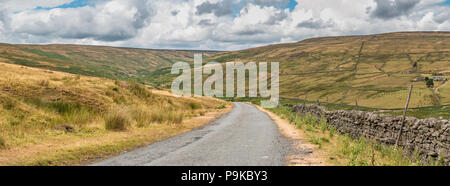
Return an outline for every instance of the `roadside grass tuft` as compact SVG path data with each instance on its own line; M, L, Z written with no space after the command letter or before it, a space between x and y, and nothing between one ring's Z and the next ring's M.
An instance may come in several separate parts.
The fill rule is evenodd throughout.
M0 99L0 103L2 104L4 109L9 110L13 110L11 109L15 108L18 103L15 99L9 97L5 97L5 98Z
M330 139L329 139L325 137L321 137L320 139L321 141L326 143L330 142Z
M6 142L4 138L0 136L0 149L1 149L5 147L6 147Z
M49 101L39 98L36 99L29 99L24 101L31 105L33 105L40 109L43 109L48 111L57 113L59 116L59 122L66 123L74 124L78 125L87 123L97 117L98 112L93 109L75 102L69 102L59 101L53 102Z
M306 131L312 132L316 132L314 128L315 127L310 126L312 125L307 125L306 127Z
M182 112L174 111L158 112L160 111L153 111L151 114L151 121L159 123L178 124L182 122L184 116Z
M114 108L109 111L104 118L105 120L105 129L113 131L124 131L130 126L131 122L129 116L128 118L128 114L125 109L119 108Z
M163 112L151 108L141 107L137 107L130 109L131 111L130 110L131 119L135 120L137 128L138 127L146 127L153 123L166 124L178 124L182 122L184 117L185 117L182 111L172 110L169 109Z
M149 91L145 85L141 84L135 80L129 80L127 81L128 87L128 89L137 96L142 99L146 99L151 98L153 94Z
M319 125L322 132L323 133L325 133L328 129L328 125L326 120L323 116L320 120L320 121Z
M336 131L336 129L332 126L328 126L329 137L332 138L333 138Z
M220 104L218 107L217 105L217 109L222 109L226 108L226 104L224 103Z
M142 128L142 127L146 127L152 122L151 117L151 112L147 111L149 110L138 108L134 108L131 113L132 117L134 118L136 122L136 126Z
M167 115L167 122L171 124L180 124L182 122L183 118L183 116L184 116L182 112L172 111L170 111Z
M310 142L313 144L315 144L319 146L319 149L323 148L322 147L322 143L321 139L315 136L311 136L309 139L309 143Z
M192 110L195 110L203 108L202 107L202 105L198 103L194 102L190 102L189 105Z

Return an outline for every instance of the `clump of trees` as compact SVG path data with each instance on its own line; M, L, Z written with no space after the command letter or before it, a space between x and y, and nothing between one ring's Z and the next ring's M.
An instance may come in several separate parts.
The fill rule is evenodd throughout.
M432 78L430 78L426 77L425 80L426 84L428 88L433 88L434 86L434 82Z

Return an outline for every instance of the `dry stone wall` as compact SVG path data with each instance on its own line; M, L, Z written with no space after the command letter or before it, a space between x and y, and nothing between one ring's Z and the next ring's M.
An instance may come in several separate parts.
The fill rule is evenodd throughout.
M328 125L334 126L336 130L343 134L348 134L355 139L362 136L387 144L395 144L402 122L402 117L376 113L372 112L356 111L343 111L345 110L329 111L326 108L315 105L296 105L292 107L293 111L303 114L309 113L320 118L323 116L327 121ZM429 157L438 158L443 158L446 165L450 165L450 120L432 118L424 119L418 119L414 117L406 117L403 128L403 131L398 145L402 147L411 153L418 152L423 159L428 159Z

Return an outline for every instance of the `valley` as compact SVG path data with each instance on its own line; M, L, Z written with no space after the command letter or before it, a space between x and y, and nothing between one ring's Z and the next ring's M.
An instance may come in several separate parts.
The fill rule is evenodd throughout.
M359 106L386 109L403 108L410 84L414 85L413 95L410 104L412 108L417 107L438 106L450 104L450 86L442 81L434 81L435 85L431 88L427 87L426 81L414 81L419 77L423 78L440 76L446 79L450 79L450 75L446 72L450 67L450 32L401 32L374 35L314 38L294 43L278 44L219 54L212 56L208 61L228 62L229 61L280 62L280 96L285 98L304 99L315 102L319 101L335 104L355 105L357 100ZM439 87L439 91L434 91L433 87Z
M176 75L170 73L172 64L181 60L193 64L194 53L203 53L204 62L216 61L223 65L227 62L280 62L280 85L281 107L269 110L297 125L305 122L288 110L292 104L320 104L331 110L358 110L401 115L407 97L409 85L414 85L408 115L420 118L450 118L450 73L450 32L400 32L362 36L353 36L314 38L292 43L277 44L236 51L151 50L145 49L74 45L26 45L0 44L0 165L83 165L93 163L139 147L143 147L182 134L189 136L188 132L209 123L232 109L232 102L258 102L259 98L227 98L222 100L214 98L176 98L167 91ZM400 152L395 151L379 164L411 164L410 160L394 160ZM317 134L312 132L307 140L317 141ZM211 158L211 164L221 165L229 161L216 161ZM239 111L233 111L237 118L246 118ZM205 148L210 144L197 146L193 143L192 149ZM335 164L344 165L349 158L346 154L344 160ZM168 159L178 159L184 156L168 155ZM254 164L273 164L262 160ZM283 164L277 150L276 155L280 160L275 164ZM266 123L273 128L274 124L269 119ZM320 127L314 122L308 121L313 127ZM246 105L244 112L254 109ZM333 142L335 148L341 147Z

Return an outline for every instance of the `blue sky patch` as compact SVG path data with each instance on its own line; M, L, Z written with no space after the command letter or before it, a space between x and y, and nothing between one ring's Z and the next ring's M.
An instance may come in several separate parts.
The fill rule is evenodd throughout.
M298 4L295 0L290 0L287 6L287 9L288 7L290 11L293 11Z
M272 6L276 7L274 8L283 9L288 9L292 12L298 4L296 1L297 0L289 0L286 4L282 4L280 3ZM244 1L240 1L239 3L236 3L232 5L233 11L232 17L238 17L240 14L241 7L245 6L244 5Z
M450 5L450 0L447 0L441 3L443 5Z
M61 5L54 7L42 7L38 6L35 10L49 10L57 8L76 8L81 7L90 6L94 4L91 0L75 0L71 2Z

